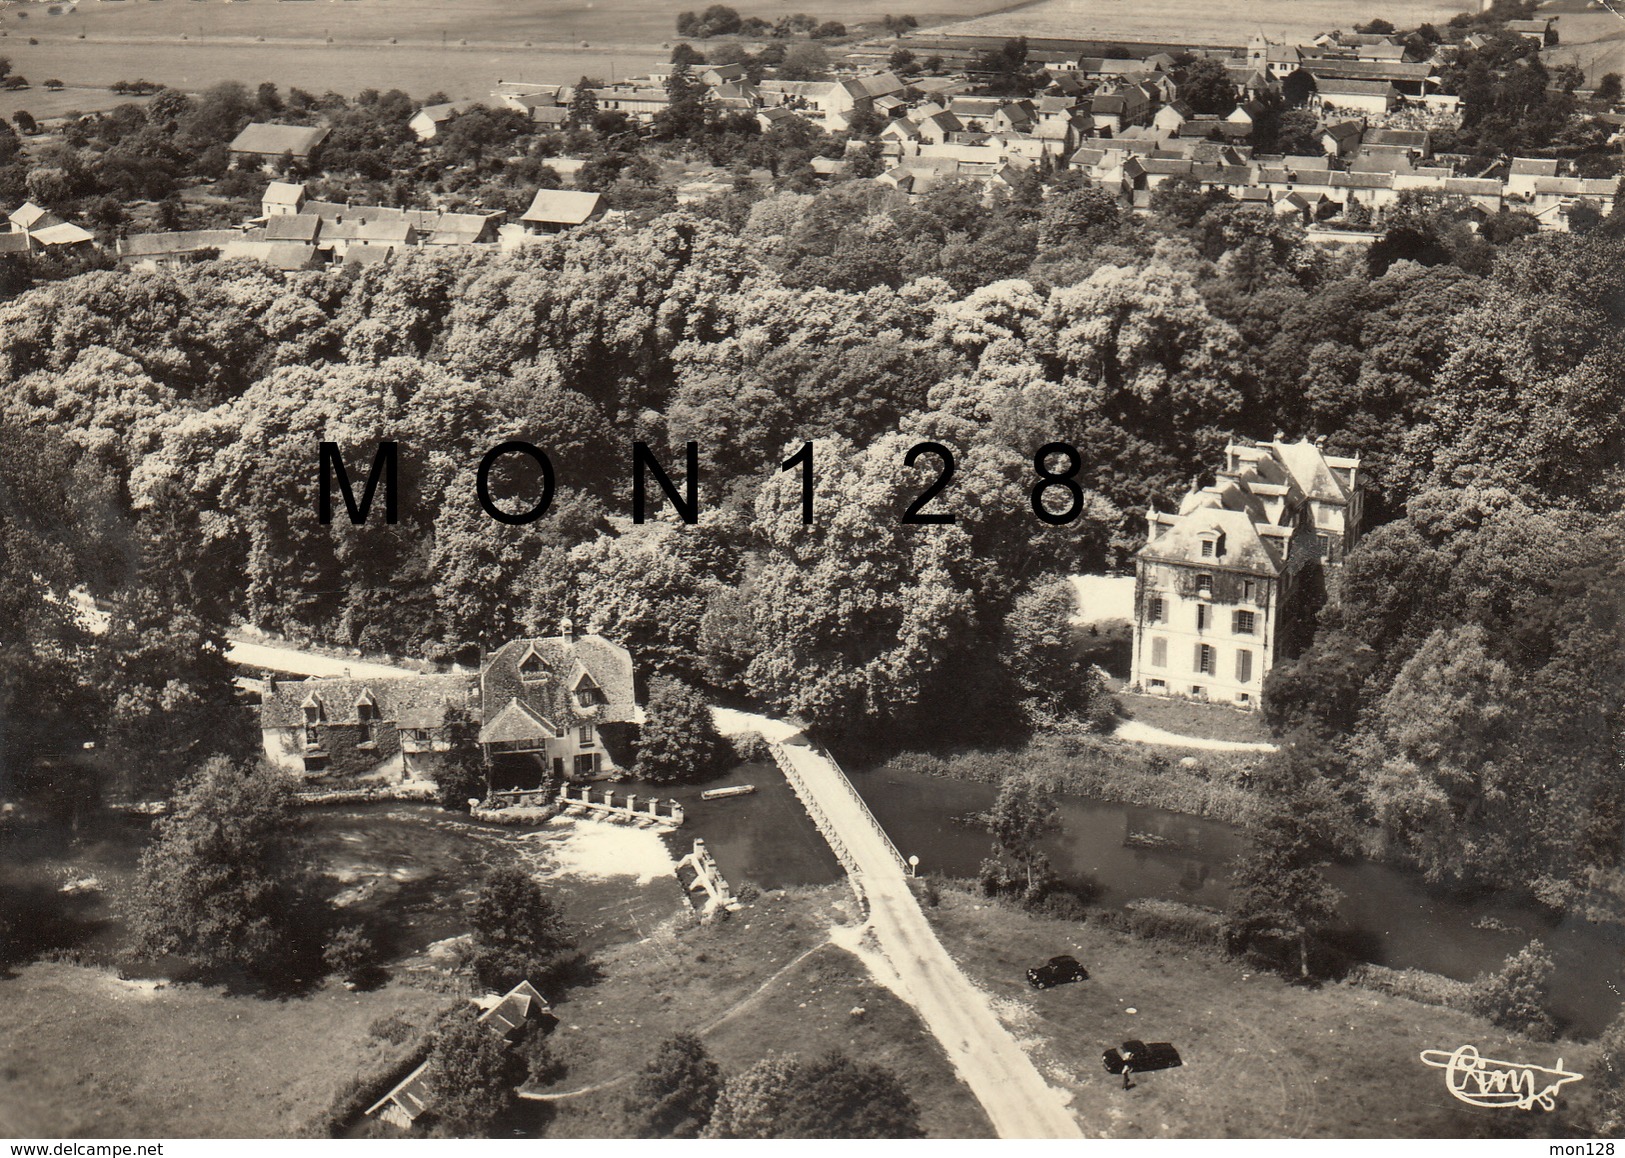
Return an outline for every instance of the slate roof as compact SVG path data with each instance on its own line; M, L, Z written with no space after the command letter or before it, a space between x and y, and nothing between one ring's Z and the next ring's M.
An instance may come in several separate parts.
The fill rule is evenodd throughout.
M30 243L27 234L20 232L0 233L0 255L11 253L27 253L30 249Z
M291 153L295 158L306 159L326 138L331 130L324 126L302 126L267 123L251 123L229 144L229 150L234 153L247 153L264 156L280 156Z
M1164 515L1166 530L1146 544L1139 553L1140 558L1153 561L1200 564L1215 569L1240 570L1267 576L1278 576L1283 568L1284 558L1279 548L1266 541L1248 508L1249 504L1240 486L1229 479L1186 497L1179 515L1170 520ZM1218 558L1204 557L1201 552L1204 532L1217 531L1224 535L1225 555Z
M297 241L313 243L321 231L323 220L320 216L310 213L301 213L292 215L274 215L267 220L264 229L264 238L268 241Z
M1337 79L1347 81L1396 81L1413 83L1429 79L1435 67L1429 62L1416 63L1317 58L1305 61L1301 68L1316 77L1317 84L1326 79Z
M631 722L637 718L631 653L601 636L589 634L580 636L521 639L508 642L488 657L481 675L482 718L495 728L508 705L522 701L529 716L566 727L579 723ZM605 702L595 706L582 706L575 693L584 679L597 686ZM534 656L535 674L522 675L520 668ZM482 742L489 742L482 731Z
M551 1006L528 981L521 981L494 1006L479 1016L478 1020L504 1037L508 1037L533 1017L538 1017L550 1012Z
M381 720L403 727L439 726L421 721L442 720L448 702L471 706L476 682L471 675L424 675L377 679L317 678L302 680L276 680L274 686L268 685L262 695L260 718L262 728L302 727L305 721L303 704L314 695L323 707L325 724L351 724L360 722L355 707L364 694L370 694Z
M157 232L131 235L117 242L118 257L125 258L156 256L193 252L208 248L218 249L243 237L237 230L212 230Z
M1390 82L1385 81L1332 79L1317 80L1317 92L1323 98L1330 96L1384 96L1392 98L1397 93Z
M425 1076L430 1062L425 1061L409 1073L406 1078L366 1111L369 1116L376 1114L387 1102L394 1101L409 1119L414 1121L427 1110L430 1090Z

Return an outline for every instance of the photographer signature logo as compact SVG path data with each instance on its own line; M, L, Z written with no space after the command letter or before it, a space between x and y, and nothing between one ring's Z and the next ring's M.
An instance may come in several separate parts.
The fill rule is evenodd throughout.
M1537 1106L1546 1111L1555 1109L1555 1094L1563 1085L1582 1079L1583 1075L1565 1070L1560 1057L1553 1068L1524 1063L1483 1058L1473 1045L1465 1045L1450 1053L1440 1050L1423 1050L1419 1056L1426 1065L1445 1070L1447 1088L1454 1097L1471 1105L1493 1108L1512 1107L1529 1110Z

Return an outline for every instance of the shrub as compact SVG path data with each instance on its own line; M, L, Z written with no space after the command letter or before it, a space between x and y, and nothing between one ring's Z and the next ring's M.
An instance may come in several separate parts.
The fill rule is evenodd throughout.
M728 739L737 761L747 763L765 762L771 759L771 753L768 743L760 733L752 731L736 734Z
M1482 975L1472 983L1470 997L1472 1011L1501 1027L1539 1039L1555 1037L1555 1024L1545 1007L1555 963L1541 941L1536 939L1508 958L1499 973Z
M1354 966L1344 978L1347 984L1427 1004L1465 1011L1470 1009L1471 986L1467 983L1426 971L1414 969L1397 970L1373 964L1361 963Z
M418 1027L398 1010L377 1018L368 1026L369 1035L396 1045L402 1045L418 1032Z
M1169 940L1222 951L1227 949L1229 928L1226 916L1218 910L1171 901L1155 899L1140 899L1127 904L1129 929L1137 936L1149 939Z
M1024 908L1033 915L1049 919L1082 922L1089 916L1089 907L1078 895L1066 889L1054 889L1024 903Z
M351 982L356 981L369 971L373 963L375 951L373 944L361 928L354 926L343 926L332 933L323 949L323 964L332 972Z

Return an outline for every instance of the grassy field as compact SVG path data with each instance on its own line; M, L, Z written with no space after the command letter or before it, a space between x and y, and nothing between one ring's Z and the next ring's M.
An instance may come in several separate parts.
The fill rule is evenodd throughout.
M289 1137L330 1104L337 1090L361 1070L378 1064L392 1048L367 1033L373 1020L396 1011L422 1023L454 1000L394 983L374 992L350 992L335 984L304 997L278 1001L228 995L213 987L127 983L103 970L63 964L35 963L0 981L0 1134L16 1137Z
M1548 67L1566 63L1577 64L1586 74L1588 87L1595 84L1605 73L1616 72L1625 75L1625 17L1615 12L1597 9L1575 10L1573 3L1565 3L1560 7L1543 8L1543 14L1557 15L1561 44L1543 51L1542 58ZM1625 11L1617 2L1615 6L1621 13Z
M1568 1069L1589 1073L1595 1047L1571 1042L1538 1043L1512 1037L1471 1016L1346 986L1300 987L1233 961L1088 925L1030 917L944 885L939 907L926 910L948 950L991 997L1000 1014L1050 1079L1075 1093L1073 1105L1086 1134L1116 1137L1472 1137L1519 1129L1573 1132L1574 1110L1586 1099L1585 1082L1563 1088L1555 1113L1513 1117L1509 1111L1471 1108L1447 1095L1443 1072L1421 1064L1419 1052L1473 1044L1487 1057L1550 1065L1561 1057ZM1173 1042L1183 1055L1184 1067L1140 1076L1130 1092L1102 1069L1100 1051L1129 1038ZM1090 980L1041 993L1025 985L1024 969L1058 953L1072 953L1090 970Z
M1243 742L1269 741L1273 738L1259 715L1215 704L1207 704L1170 697L1138 694L1118 691L1117 696L1127 718L1176 734L1209 739Z
M843 885L768 892L727 921L703 927L684 921L667 925L646 940L600 955L601 981L569 996L555 1010L561 1021L552 1039L570 1071L546 1093L554 1096L548 1134L557 1137L610 1137L624 1129L621 1100L656 1042L679 1030L697 1031L726 1073L741 1071L772 1051L813 1056L837 1047L856 1059L880 1062L896 1071L921 1107L924 1128L933 1137L989 1137L991 1126L911 1009L873 982L856 956L828 942L829 926L852 920L852 902Z
M984 35L1113 39L1184 44L1242 44L1261 31L1272 38L1308 39L1323 31L1349 28L1379 15L1404 28L1425 21L1441 22L1465 8L1477 9L1463 0L1361 0L1353 5L1332 0L1234 0L1222 4L1193 0L1037 0L1033 4L962 22L935 31Z
M53 17L40 7L0 11L0 54L11 57L15 71L38 81L53 76L72 84L105 85L119 79L145 78L194 90L227 78L351 94L366 87L401 88L420 97L438 89L458 99L486 96L498 79L567 84L586 74L601 78L634 75L667 58L677 13L690 5L662 0L576 0L540 4L511 0L462 0L454 5L416 0L345 0L341 2L258 0L248 3L204 3L197 0L123 0L117 3L82 3ZM879 19L888 9L872 0L820 0L804 9L821 19L837 19L853 27ZM997 11L1001 0L933 0L930 10L913 12L925 25ZM792 10L782 6L741 4L738 11L772 20Z

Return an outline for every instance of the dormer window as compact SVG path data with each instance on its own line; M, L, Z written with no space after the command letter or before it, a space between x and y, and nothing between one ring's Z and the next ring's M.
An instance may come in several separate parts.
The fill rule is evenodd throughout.
M547 674L547 668L539 653L533 647L528 649L525 655L520 661L518 669L522 679L535 679L544 678Z
M574 693L578 706L584 708L592 708L607 703L607 697L602 690L592 679L589 675L583 675L581 679L577 684Z
M1216 529L1200 533L1200 553L1203 558L1216 558L1223 557L1225 553L1224 536L1222 531Z

